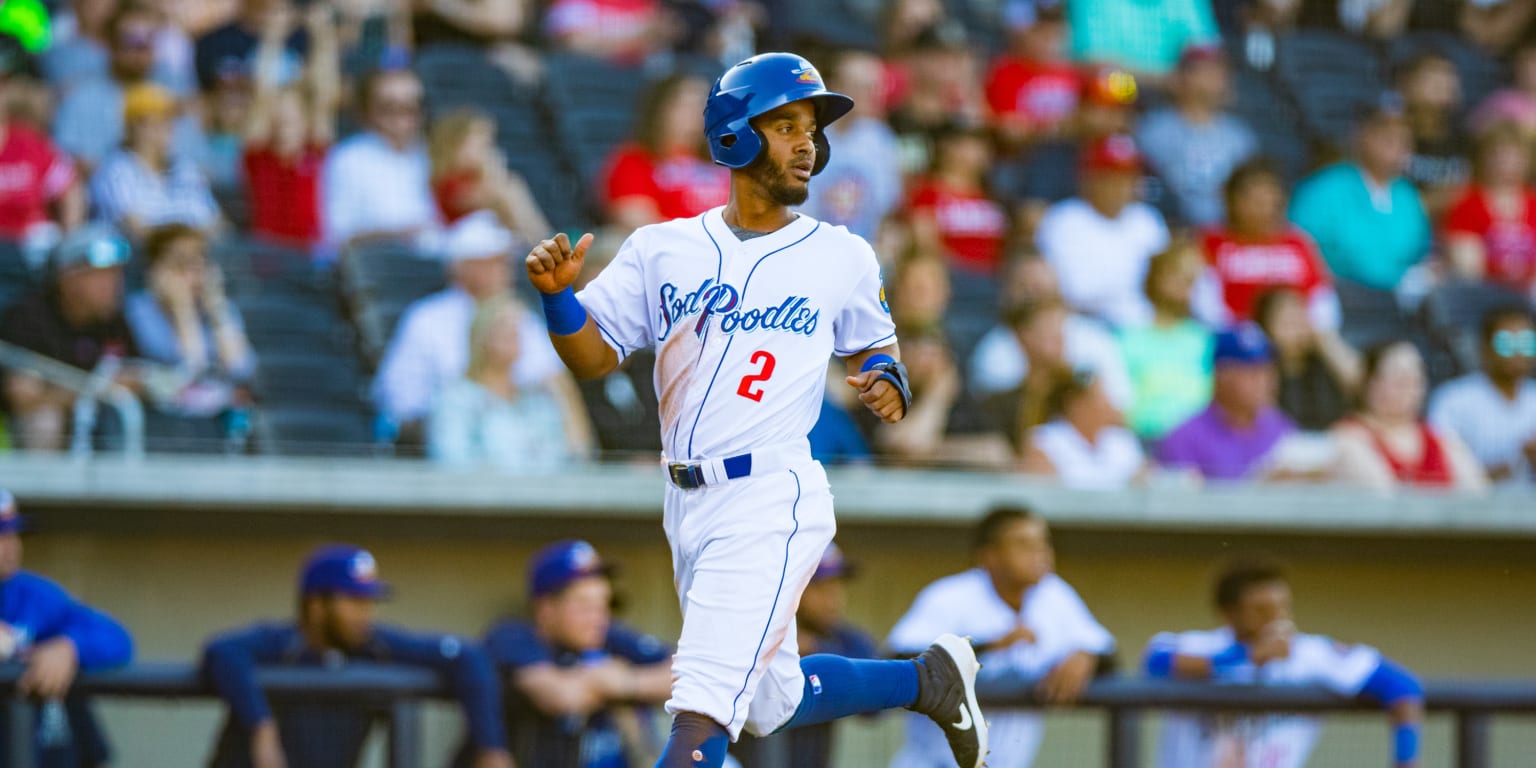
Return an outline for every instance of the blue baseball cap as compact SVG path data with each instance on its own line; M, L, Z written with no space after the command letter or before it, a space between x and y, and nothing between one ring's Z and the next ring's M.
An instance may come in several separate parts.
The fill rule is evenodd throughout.
M1226 363L1249 365L1272 362L1274 358L1270 343L1263 331L1254 323L1244 323L1230 329L1219 332L1214 337L1213 360L1216 367Z
M560 591L577 580L588 577L609 574L609 567L603 563L590 543L580 540L563 540L545 546L534 555L529 568L529 589L534 598L546 596Z
M851 577L857 569L855 564L846 559L840 547L834 542L828 545L811 578L812 583L832 578Z
M0 487L0 535L5 535L18 533L25 529L25 520L20 514L18 505L14 496L7 490Z
M390 586L378 579L376 561L369 551L355 546L342 544L325 545L315 551L305 563L300 578L300 593L305 596L317 594L342 594L350 596L380 599L387 597L391 591Z

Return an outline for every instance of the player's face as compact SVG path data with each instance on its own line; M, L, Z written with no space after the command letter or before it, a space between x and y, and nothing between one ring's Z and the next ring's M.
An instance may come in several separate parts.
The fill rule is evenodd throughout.
M996 579L1012 584L1033 585L1054 569L1054 552L1046 523L1041 519L1017 521L1003 530L995 543L981 552L980 565Z
M804 203L808 196L811 173L815 160L814 132L818 129L813 103L799 100L783 106L755 119L752 124L764 138L765 146L759 158L746 169L748 175L757 185L761 194L776 206L795 206Z
M822 633L829 631L843 620L846 610L846 587L844 578L828 578L810 583L803 593L796 619L807 629L813 632Z
M1292 595L1289 587L1283 580L1250 586L1243 594L1235 607L1227 611L1225 617L1239 640L1247 640L1258 636L1269 626L1277 622L1288 622L1292 620Z
M324 610L323 629L327 643L333 647L347 649L356 648L366 643L371 634L375 605L374 601L368 598L338 594L325 598Z
M546 631L562 647L577 651L603 648L611 620L612 588L605 577L589 577L573 582L558 594L546 599L541 612Z
M0 580L6 580L20 570L22 559L22 545L19 535L12 533L0 535Z

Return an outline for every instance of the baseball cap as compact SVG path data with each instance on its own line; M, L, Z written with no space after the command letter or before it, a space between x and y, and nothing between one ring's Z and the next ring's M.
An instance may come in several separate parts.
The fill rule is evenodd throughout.
M25 529L25 520L20 514L18 505L15 498L8 490L0 488L0 535L19 533Z
M464 216L449 228L442 239L442 254L450 262L487 258L507 255L512 250L515 240L511 232L502 226L494 211L482 210Z
M1112 67L1100 67L1089 72L1083 83L1081 97L1084 102L1100 106L1117 107L1131 107L1136 103L1138 94L1138 84L1133 74L1126 70Z
M131 259L131 246L113 227L104 223L96 222L78 228L67 234L54 248L51 258L52 267L59 273L78 268L94 268L98 269L122 266Z
M1213 363L1218 366L1224 363L1231 363L1246 365L1269 362L1273 360L1272 348L1262 329L1252 323L1243 323L1233 328L1219 332L1215 335L1213 351Z
M310 555L301 572L300 583L300 595L306 595L339 593L351 596L380 599L388 596L392 591L389 585L378 579L376 561L369 551L346 543L322 546Z
M1140 173L1143 165L1142 156L1131 136L1124 134L1115 134L1094 140L1083 152L1081 162L1083 170L1092 171L1106 171L1132 173Z
M816 582L832 578L849 577L853 576L857 570L856 564L846 559L842 551L834 541L828 545L812 576L811 581Z
M123 97L123 119L125 123L151 117L168 117L177 110L177 101L173 93L164 87L150 82L134 84L125 90Z
M563 540L545 546L534 555L529 570L529 587L533 598L542 597L558 592L579 579L599 575L609 575L610 569L598 556L595 549L590 543L580 540Z

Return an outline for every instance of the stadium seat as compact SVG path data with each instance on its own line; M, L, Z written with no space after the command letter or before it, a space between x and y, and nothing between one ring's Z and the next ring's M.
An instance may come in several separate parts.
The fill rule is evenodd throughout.
M1457 367L1463 371L1474 370L1480 367L1480 349L1479 330L1483 316L1493 309L1510 306L1532 306L1529 301L1515 292L1493 284L1468 281L1453 281L1439 286L1426 297L1422 306L1426 327L1439 343L1454 357Z
M1394 293L1367 287L1356 283L1340 280L1336 286L1342 310L1341 336L1353 346L1361 349L1386 340L1408 336L1411 330Z
M1288 94L1274 83L1269 75L1237 63L1233 68L1231 109L1253 129L1260 143L1262 153L1279 165L1287 180L1293 183L1301 178L1311 168L1307 142L1302 136L1299 111Z
M307 351L270 350L260 358L256 387L257 397L264 406L283 405L317 405L358 406L362 401L362 378L353 360L334 353Z
M1279 38L1275 72L1277 82L1286 88L1299 109L1301 126L1312 139L1328 142L1338 146L1346 142L1362 109L1378 102L1386 87L1381 59L1374 48L1359 39L1342 33L1318 30L1299 30Z
M19 246L15 243L7 241L0 241L0 314L14 301L20 298L33 289L38 280L31 267L27 262Z
M372 416L366 410L310 407L262 408L256 419L256 444L260 453L294 456L361 456L374 454Z
M644 70L637 67L617 65L597 58L567 53L551 53L545 57L546 79L545 93L556 134L573 168L584 183L591 183L612 151L632 135L637 109L649 83Z
M423 84L429 113L434 115L458 107L472 107L487 109L499 104L518 104L535 105L537 97L536 88L518 84L488 58L482 50L473 47L456 45L433 45L420 51L415 58L414 67Z

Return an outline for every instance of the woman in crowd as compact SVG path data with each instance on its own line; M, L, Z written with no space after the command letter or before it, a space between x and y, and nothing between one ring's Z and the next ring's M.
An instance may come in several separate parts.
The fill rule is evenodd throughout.
M990 135L984 126L951 124L937 135L934 157L927 176L915 182L908 208L908 216L914 241L923 249L943 254L961 276L991 277L999 270L1009 232L1007 209L991 193L986 182L993 158Z
M221 215L206 178L190 158L172 155L172 126L178 109L175 97L160 85L142 83L128 88L123 97L124 144L104 159L91 180L90 188L100 216L123 230L136 242L141 242L154 227L179 222L206 232L220 228Z
M1052 420L1030 430L1021 465L1025 473L1056 477L1063 486L1075 489L1113 490L1124 488L1145 474L1147 463L1137 438L1126 426L1093 373L1061 367L1051 370L1046 406Z
M496 143L496 125L488 115L471 108L452 112L434 121L429 132L428 147L433 195L447 225L477 210L492 210L506 228L518 234L525 242L536 243L552 230L523 178L507 168L506 162Z
M1478 139L1474 155L1473 181L1448 210L1443 226L1446 259L1453 274L1466 280L1485 280L1524 294L1536 287L1536 188L1530 184L1531 150L1526 138L1514 125L1501 125L1491 129Z
M725 202L729 195L730 171L710 161L704 139L703 112L711 84L696 77L678 74L654 83L637 112L635 141L620 147L610 159L602 185L607 222L626 233L640 226L676 218L692 217Z
M1256 320L1273 346L1279 387L1278 406L1304 431L1325 431L1346 415L1360 383L1361 367L1359 354L1334 332L1319 329L1313 324L1303 295L1295 290L1282 288L1269 291L1259 297L1255 309Z
M1200 252L1191 242L1179 240L1150 261L1144 285L1145 292L1154 310L1153 320L1147 325L1122 329L1119 334L1120 347L1134 390L1133 404L1128 414L1130 427L1143 439L1157 440L1206 406L1210 398L1212 381L1211 349L1212 332L1191 316L1191 297L1205 266Z
M1340 453L1335 468L1336 479L1381 489L1390 489L1405 486L1480 491L1486 488L1487 478L1466 446L1456 436L1433 429L1421 416L1426 390L1426 376L1422 356L1409 341L1392 341L1375 346L1365 353L1361 409L1333 429Z

